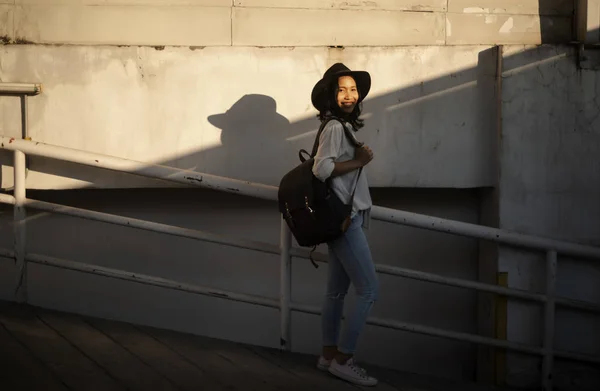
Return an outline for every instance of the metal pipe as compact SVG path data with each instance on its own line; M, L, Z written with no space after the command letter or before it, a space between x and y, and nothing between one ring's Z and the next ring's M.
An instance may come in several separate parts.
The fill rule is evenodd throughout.
M22 136L21 134L22 139L25 139L29 137L28 126L28 99L27 95L25 95L20 97L21 105L21 120Z
M544 353L542 363L542 387L543 391L552 391L553 354L555 325L555 301L554 299L555 293L557 266L557 255L556 251L548 251L546 258L546 296L547 300L545 304L544 313L544 334L543 343Z
M26 224L26 215L25 204L26 198L25 169L25 154L20 151L14 151L14 196L15 200L14 207L14 235L15 257L15 300L19 303L23 303L27 301L27 266L25 258Z
M14 260L15 256L14 251L8 249L2 248L0 248L0 257L5 258L9 258L12 260Z
M36 95L42 92L42 83L0 83L0 95Z
M584 363L589 363L600 364L600 355L591 356L589 355L565 351L555 350L554 353L554 357L566 359L574 361L578 361Z
M61 160L164 180L212 189L269 200L278 200L277 187L248 182L164 166L138 162L130 160L31 141L14 139L4 136L0 136L0 147L9 150L21 150L28 154ZM562 254L579 257L600 259L600 248L535 236L467 223L381 207L374 206L371 214L374 219L399 224L462 236L492 241L519 247L531 248L545 251L554 250Z
M266 243L241 239L234 239L215 234L153 222L137 219L77 208L41 201L27 199L25 203L26 207L67 215L129 227L176 236L182 237L235 247L253 250L271 254L280 254L278 246Z
M32 155L71 162L121 172L125 172L140 176L154 178L171 182L189 185L270 200L276 200L278 188L273 186L238 180L187 170L183 170L167 166L146 163L105 155L92 153L75 149L62 147L26 140L20 140L0 135L0 144L2 148L10 150L20 150Z
M575 243L528 235L515 232L468 223L402 211L381 207L374 207L372 213L373 218L383 221L457 235L492 241L514 246L546 251L553 250L561 254L585 258L600 259L600 248L582 245Z
M592 313L600 314L600 305L592 303L582 301L556 297L555 300L555 304L558 306L575 309Z
M375 270L383 274L405 277L411 279L430 282L449 286L488 292L499 294L510 297L539 302L545 302L546 299L544 295L511 288L506 288L495 285L488 284L450 277L393 266L375 264ZM308 251L294 247L290 253L294 256L309 259ZM321 263L327 263L327 259L325 255L320 253L316 253L312 255L314 260ZM567 301L564 302L568 305Z
M420 325L404 322L373 318L368 318L367 324L398 330L456 340L469 342L508 349L515 351L537 355L542 355L542 349L540 348L513 342L484 337L465 333L451 331ZM292 303L292 309L299 312L317 315L321 315L321 310L313 306Z
M383 274L405 277L406 278L435 283L443 285L488 292L519 299L545 303L546 299L545 295L511 288L502 287L495 285L448 277L436 274L424 272L392 266L377 264L375 266L377 271ZM555 300L556 304L562 307L577 309L592 313L600 314L600 306L594 303L557 297ZM300 258L309 259L309 251L299 248L291 248L291 255ZM320 253L314 253L312 257L316 262L327 263L327 255Z
M186 284L179 283L174 281L103 267L64 260L36 254L27 254L27 260L34 263L57 267L131 281L139 283L153 285L237 301L260 305L272 308L281 308L278 300L228 292ZM374 325L399 330L457 340L493 346L541 356L545 353L544 349L536 347L464 333L454 332L410 323L370 318L366 323ZM600 364L600 357L558 350L553 353L557 357L583 362ZM291 310L308 314L321 315L321 309L314 306L294 303L289 304ZM0 257L11 257L15 254L11 250L0 248Z
M545 349L524 344L484 337L466 333L456 332L415 324L404 322L372 318L368 318L367 324L398 330L460 341L492 346L505 349L535 355L542 356L546 353ZM553 356L586 363L600 363L600 356L595 356L555 350ZM299 312L316 315L321 315L321 310L315 306L293 303L291 305L292 310Z
M291 351L291 312L290 307L292 276L292 261L290 253L292 239L290 231L284 219L281 219L280 240L280 303L281 329L280 346L281 350L287 351Z
M14 196L12 196L8 194L1 194L0 192L0 203L8 204L10 205L14 205L16 201Z
M521 290L514 289L478 282L455 278L429 273L407 269L384 265L376 265L376 270L384 274L399 276L412 279L430 282L443 285L488 292L499 294L504 296L539 302L545 302L546 298L544 295Z
M500 294L505 296L545 303L546 299L542 294L534 293L461 279L447 277L435 274L391 266L376 264L376 270L380 273L435 283L450 286ZM234 240L211 234L155 223L137 220L140 224L147 223L152 224L143 227L130 223L130 219L119 222L108 221L104 216L113 216L100 213L100 217L91 219L111 223L179 236L242 248L247 248L272 254L280 254L280 250L276 250L274 246L258 242L261 248L250 247L250 243L258 243L239 240ZM76 213L79 209L61 205L27 199L28 206L34 208L85 218L92 218L82 213ZM592 303L564 298L556 298L556 305L563 307L577 309L593 313L600 314L600 306ZM290 255L302 258L309 259L308 251L293 247L290 251ZM0 194L0 203L14 204L14 197L4 194ZM316 262L326 263L326 255L318 253L314 253L313 258ZM153 223L166 229L155 231L152 227ZM169 228L185 231L177 233L164 231ZM201 234L191 236L187 235L190 231ZM114 216L120 220L121 216ZM100 212L90 212L95 214Z
M149 285L167 288L192 293L240 302L249 303L271 308L279 308L279 302L274 299L251 295L237 293L190 284L177 282L172 280L110 268L65 260L36 254L28 254L27 259L31 262L43 265L71 270L118 279Z

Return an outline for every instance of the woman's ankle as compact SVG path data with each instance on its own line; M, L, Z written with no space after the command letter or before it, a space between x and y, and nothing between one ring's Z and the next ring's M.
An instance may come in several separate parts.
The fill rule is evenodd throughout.
M338 351L334 358L338 364L342 365L346 364L347 361L353 357L353 354L346 354Z
M326 360L332 360L338 353L337 346L323 346L322 355Z

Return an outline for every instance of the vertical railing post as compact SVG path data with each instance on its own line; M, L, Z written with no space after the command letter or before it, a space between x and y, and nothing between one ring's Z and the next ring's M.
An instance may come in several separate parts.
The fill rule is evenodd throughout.
M26 189L26 157L24 153L20 151L14 151L14 193L15 200L14 211L14 242L16 271L15 290L15 300L20 303L27 302L27 266L25 257L26 233L26 213L25 209ZM28 105L27 96L23 95L21 98L21 112L22 138L28 137Z
M554 359L554 351L555 313L555 292L557 269L557 252L552 250L547 252L546 259L546 291L547 299L544 310L544 333L543 344L544 354L542 364L542 391L552 391L552 379Z
M289 351L291 348L291 309L290 311L292 273L291 268L291 256L290 252L291 248L291 232L286 222L282 217L281 222L280 245L280 309L281 323L280 346L281 350Z

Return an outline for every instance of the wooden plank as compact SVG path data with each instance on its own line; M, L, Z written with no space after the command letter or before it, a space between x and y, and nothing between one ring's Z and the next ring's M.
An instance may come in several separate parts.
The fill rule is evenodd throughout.
M92 326L101 331L155 370L167 378L178 387L184 390L196 391L200 389L221 390L225 389L222 383L210 373L204 371L198 366L159 341L130 324L99 319L89 319L88 321Z
M266 354L259 354L263 348L266 352L267 348L252 347L229 341L214 339L192 335L185 335L164 330L149 328L142 328L146 331L170 346L174 349L190 349L190 347L198 352L210 352L218 355L228 360L240 370L264 382L259 389L286 389L290 387L298 387L298 389L325 390L336 390L347 391L361 389L372 389L368 387L359 387L336 378L332 375L320 371L316 369L314 360L310 362L305 358L303 362L299 360L294 361L295 354L281 354L275 353L270 356ZM381 381L377 390L388 391L396 391L396 388ZM295 370L291 368L295 366Z
M314 388L301 377L276 365L258 356L251 351L245 348L240 344L228 341L208 338L203 338L191 335L189 335L189 339L202 348L210 350L230 361L237 366L238 370L245 372L261 380L274 389L287 389L292 384L299 389L305 389Z
M74 345L123 384L130 390L137 390L141 391L154 390L172 391L177 390L176 386L166 378L104 334L91 326L77 315L37 309L36 313L44 322Z
M60 380L51 370L29 352L29 350L12 336L3 325L0 325L0 389L4 390L21 391L33 391L37 390L54 391L68 391L67 387Z
M214 347L208 347L203 341L209 338L182 334L171 331L145 327L144 326L143 330L165 344L175 351L184 356L205 370L215 374L230 389L254 391L273 390L279 389L272 384L259 373L248 371L241 367L235 362L229 358L220 354Z
M125 390L125 388L112 378L106 372L67 341L37 318L29 306L4 303L0 305L0 323L38 358L46 364L63 382L68 388L77 390L82 389L91 391L96 390L100 391Z

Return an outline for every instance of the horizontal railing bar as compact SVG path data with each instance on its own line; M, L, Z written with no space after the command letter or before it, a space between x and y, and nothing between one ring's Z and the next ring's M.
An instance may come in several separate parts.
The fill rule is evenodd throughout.
M0 203L8 204L13 205L15 204L15 197L7 194L1 194L0 192Z
M76 271L112 278L150 285L234 301L258 305L271 308L280 308L279 300L253 295L243 294L178 282L172 280L100 266L65 260L37 254L27 254L26 259L33 263ZM404 322L373 318L368 318L367 323L376 326L450 339L497 347L536 355L544 355L544 350L537 347L465 333L444 330L432 327ZM600 363L600 358L588 355L563 351L554 351L555 356L576 361L592 363ZM316 307L291 302L290 307L294 311L317 315L321 315L321 309ZM0 248L0 256L11 257L15 255L12 251Z
M379 273L405 277L406 278L420 280L444 285L495 293L505 296L540 302L545 302L545 296L509 288L505 288L466 280L451 278L429 273L421 272L413 270L377 264L376 269ZM557 297L556 304L563 307L576 309L589 312L596 314L600 314L600 306L593 303ZM0 257L14 258L14 252L9 250L0 248ZM317 253L312 256L314 260L321 263L326 263L326 255ZM303 257L304 251L296 248L292 250L293 256ZM218 241L214 241L214 243L229 245L231 244ZM275 254L276 249L274 248L268 253ZM205 240L194 236L192 239ZM188 237L187 235L182 237Z
M539 302L543 303L547 301L546 295L535 293L478 282L455 278L424 272L396 267L381 265L377 265L376 268L381 273L434 283L443 285L476 290L481 291L499 294L504 296Z
M190 229L183 228L142 220L81 209L63 205L27 199L25 204L27 207L115 224L130 227L177 236L263 252L271 254L279 254L280 250L278 246L260 242L238 239L233 239L218 235ZM447 277L434 274L391 266L376 264L376 270L381 273L446 285L500 294L511 297L540 302L545 302L545 296L538 294L471 281ZM600 307L594 304L574 300L557 298L557 304L565 307L574 308L596 313L600 313ZM305 258L309 258L308 251L301 249L295 248L290 252L293 256ZM316 253L312 257L318 262L327 263L325 254ZM15 197L0 194L0 202L9 202Z
M539 302L546 302L545 295L514 289L478 282L444 276L415 270L379 264L375 264L376 271L384 274L398 276L416 280L426 281L443 285L488 292L500 294L505 296L512 297ZM291 254L297 257L309 259L309 252L305 250L297 248L293 248ZM314 253L312 257L316 262L327 263L327 255L320 253Z
M509 349L510 350L542 356L543 352L541 348L526 345L518 343L490 338L464 333L444 330L432 327L403 322L373 318L369 318L366 323L368 324L398 330L450 339ZM317 315L321 315L322 311L318 308L313 306L292 303L291 307L294 311Z
M37 142L0 136L1 147L10 150L19 150L28 154L66 161L174 182L259 198L277 201L277 187L211 175L159 165L146 163ZM392 209L374 205L371 215L374 219L404 225L457 235L492 241L515 246L547 251L552 250L564 255L587 258L600 259L600 248L535 236L484 226Z
M595 357L590 355L571 352L563 351L559 351L555 350L553 355L557 358L561 358L576 361L588 363L593 363L600 364L600 356L596 355Z
M426 335L490 346L541 356L546 352L541 348L514 342L484 337L467 333L450 331L432 327L404 322L373 318L368 318L367 323L371 325ZM555 356L582 362L593 363L600 363L600 357L563 351L554 350ZM321 315L321 309L313 306L295 303L291 303L290 306L293 311L316 315Z
M269 200L276 200L278 188L272 186L218 176L156 164L151 164L100 154L27 140L12 138L5 136L0 136L0 144L2 148L10 150L19 150L27 154L76 163L146 177L215 190Z
M555 304L558 306L589 312L593 313L598 314L600 313L600 305L583 301L564 298L556 297L555 300Z
M41 201L26 199L25 206L29 208L41 210L98 221L160 233L220 244L272 254L280 254L279 246L256 241L229 238L224 236L191 229L178 227L160 223L88 210L63 205Z
M12 258L14 261L15 255L14 251L3 248L0 248L0 257L7 258Z
M192 293L240 302L248 303L273 308L279 308L279 301L273 299L252 295L237 293L194 285L148 275L88 264L55 258L37 254L27 254L26 258L29 262L96 275L129 281L148 285L157 286Z
M518 247L547 251L553 250L560 254L583 258L600 259L600 248L547 238L513 232L506 230L446 219L382 207L377 207L372 209L372 217L378 220L441 232L496 242Z
M409 269L379 264L375 264L376 270L383 274L405 277L411 279L435 283L443 285L488 292L515 298L543 303L547 300L545 295L512 288L507 288L494 285L450 277ZM556 297L556 304L563 307L577 309L593 313L600 314L600 306L592 303L564 298ZM305 259L309 259L309 251L299 248L292 248L291 252L292 256ZM327 255L320 253L313 253L312 257L316 262L323 263L327 263Z
M63 205L27 199L25 204L27 207L120 225L130 227L177 236L253 250L273 254L279 254L280 250L277 246L266 243L237 239L233 239L214 234L147 221L76 208ZM501 294L505 296L540 302L545 302L545 296L538 294L471 281L447 277L434 274L391 266L376 264L376 270L381 273L457 287ZM594 304L566 299L557 299L557 304L561 306L580 309L596 313L600 312L600 308ZM293 256L308 258L308 252L302 249L294 248L291 252ZM312 257L318 262L326 263L326 255L317 253ZM6 197L0 197L0 202L10 201L11 196Z
M42 83L0 83L0 95L36 95L42 92Z

